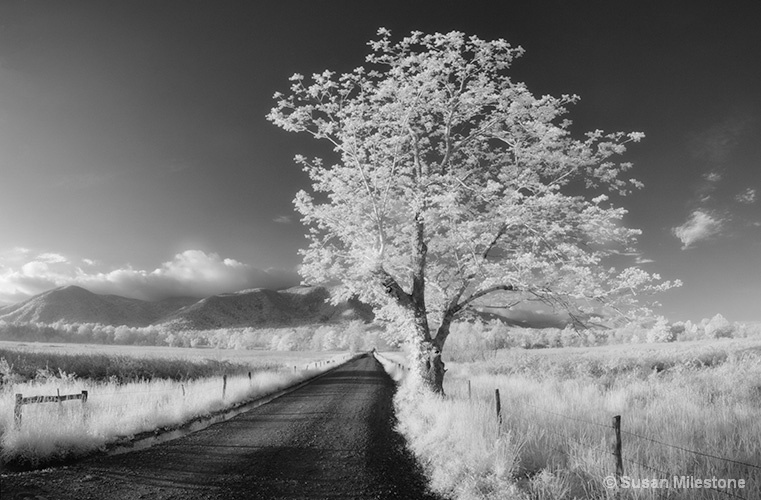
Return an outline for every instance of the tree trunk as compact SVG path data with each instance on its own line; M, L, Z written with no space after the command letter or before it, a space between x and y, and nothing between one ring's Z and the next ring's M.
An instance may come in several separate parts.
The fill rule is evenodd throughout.
M457 302L459 298L459 294L451 300L449 307L443 317L440 325L437 330L435 338L431 339L430 335L426 336L426 341L422 345L422 365L421 370L424 385L437 394L444 395L443 384L444 377L446 370L445 365L442 359L442 354L445 343L450 331L451 324L459 309Z
M426 342L422 344L423 355L420 368L424 386L437 394L444 395L443 382L446 369L441 357L441 350L436 346L434 342Z

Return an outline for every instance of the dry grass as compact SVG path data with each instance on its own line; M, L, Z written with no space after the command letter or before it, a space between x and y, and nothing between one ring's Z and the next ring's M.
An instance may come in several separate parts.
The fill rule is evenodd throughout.
M412 384L405 383L409 371L400 367L405 365L404 355L400 353L383 353L376 356L393 379L402 384L395 398L399 431L407 438L408 444L423 466L429 478L429 485L433 491L450 498L471 499L481 498L494 499L519 498L520 494L513 480L520 444L511 431L500 428L493 417L492 408L486 401L475 401L444 399L417 391Z
M348 354L333 355L333 363L322 363L317 368L313 362L307 368L302 362L296 371L291 367L273 371L253 372L250 380L247 374L229 376L224 397L222 377L203 378L184 382L160 379L126 383L101 382L66 378L50 378L46 380L4 385L0 391L0 426L3 461L35 466L47 461L85 454L122 438L164 427L172 427L250 399L254 399L290 386L335 366L337 362L347 360ZM15 394L20 393L25 397L39 395L75 394L88 390L88 401L84 405L79 400L56 403L22 405L23 418L20 427L14 424Z
M86 355L127 356L142 359L201 361L210 360L221 363L226 362L238 365L250 365L254 366L269 365L281 365L286 366L297 365L329 359L337 355L340 351L336 350L275 351L260 349L221 349L206 347L181 347L89 344L5 341L0 340L0 350L10 350L30 353L64 355Z
M619 490L617 498L713 499L738 497L757 500L761 486L761 422L757 419L761 405L761 355L753 342L718 341L671 345L659 351L649 347L561 349L501 353L495 361L465 364L450 363L445 385L447 398L400 397L396 403L401 428L414 452L426 466L434 489L450 498L613 499L615 491L604 488L603 479L614 471L612 416L622 415L624 474L635 480L681 476L745 479L746 488L717 491L713 489ZM503 417L499 435L505 439L497 442L495 389L500 389ZM468 400L468 380L472 399Z

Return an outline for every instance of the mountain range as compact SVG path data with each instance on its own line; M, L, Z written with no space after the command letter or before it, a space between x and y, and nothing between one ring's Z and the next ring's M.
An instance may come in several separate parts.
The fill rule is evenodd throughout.
M203 329L294 324L320 323L338 319L354 319L371 320L373 315L370 307L352 299L336 306L328 304L329 290L324 287L295 287L278 291L266 289L253 289L217 295L201 299L188 297L178 297L152 302L112 295L95 294L81 287L71 285L50 290L16 304L0 307L0 319L9 323L97 323L116 326L123 325L136 327L152 325L164 325L173 329Z
M201 299L190 297L176 297L154 302L113 295L96 294L78 286L71 285L47 291L16 304L0 307L0 320L10 323L38 323L51 324L59 322L70 324L95 323L106 325L140 327L151 325L164 326L174 330L199 330L223 328L299 325L356 319L370 322L373 318L372 307L353 299L334 306L327 301L331 292L325 287L298 286L279 291L260 288L216 295ZM497 319L509 325L532 328L564 327L569 321L568 316L532 308L501 308L477 307L476 314L485 320Z

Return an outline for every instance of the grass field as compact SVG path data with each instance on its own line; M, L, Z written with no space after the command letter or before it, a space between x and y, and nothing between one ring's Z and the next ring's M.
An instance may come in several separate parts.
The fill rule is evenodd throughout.
M332 358L338 351L287 351L228 349L219 349L204 347L189 348L181 347L86 344L29 342L6 341L0 340L0 350L9 349L16 351L39 353L84 355L85 354L118 356L122 355L139 358L158 359L206 360L208 359L236 363L258 365L265 364L279 364L285 366L302 364Z
M435 489L449 498L516 498L549 499L666 498L670 499L761 498L761 421L757 418L761 407L761 339L729 339L677 343L532 350L515 349L500 351L493 360L471 363L449 363L445 381L446 399L424 399L401 390L396 401L401 430L427 470ZM621 415L624 475L630 485L642 485L642 479L666 479L673 484L673 476L730 480L723 489L721 481L711 482L709 487L659 489L605 488L605 478L615 472L615 459L612 452L615 434L611 426L613 415ZM500 390L502 423L496 419L495 388Z
M311 377L334 366L350 356L344 352L325 352L221 351L197 349L41 344L14 345L4 342L0 349L0 358L36 363L37 375L33 379L21 381L16 372L2 374L5 381L0 388L0 442L2 462L30 466L89 453L119 439L164 427L172 427L245 401L272 393ZM88 390L88 400L84 405L78 400L54 403L23 404L21 424L14 422L15 393L25 396L78 394ZM54 370L57 365L92 367L99 363L108 367L129 365L137 368L124 379L116 376L88 378L78 377L76 371ZM180 366L180 373L195 373L195 367L211 365L227 374L226 384L221 373L208 376L184 377L132 377L134 373L159 370L161 365ZM6 371L13 364L5 361Z
M338 351L302 351L226 350L222 349L80 344L25 343L0 341L0 382L8 383L51 378L71 377L123 383L148 379L161 379L184 380L205 377L237 374L263 370L275 370L305 366L310 363L317 363L334 357Z

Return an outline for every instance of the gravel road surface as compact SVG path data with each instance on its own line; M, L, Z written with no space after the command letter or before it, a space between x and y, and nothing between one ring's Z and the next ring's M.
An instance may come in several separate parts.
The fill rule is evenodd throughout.
M392 396L396 387L375 359L368 355L344 365L297 390L256 408L192 434L142 450L119 455L91 457L69 466L30 472L5 474L0 479L0 498L7 499L87 500L168 499L434 499L425 489L425 481L417 464L404 447L403 438L393 430Z

